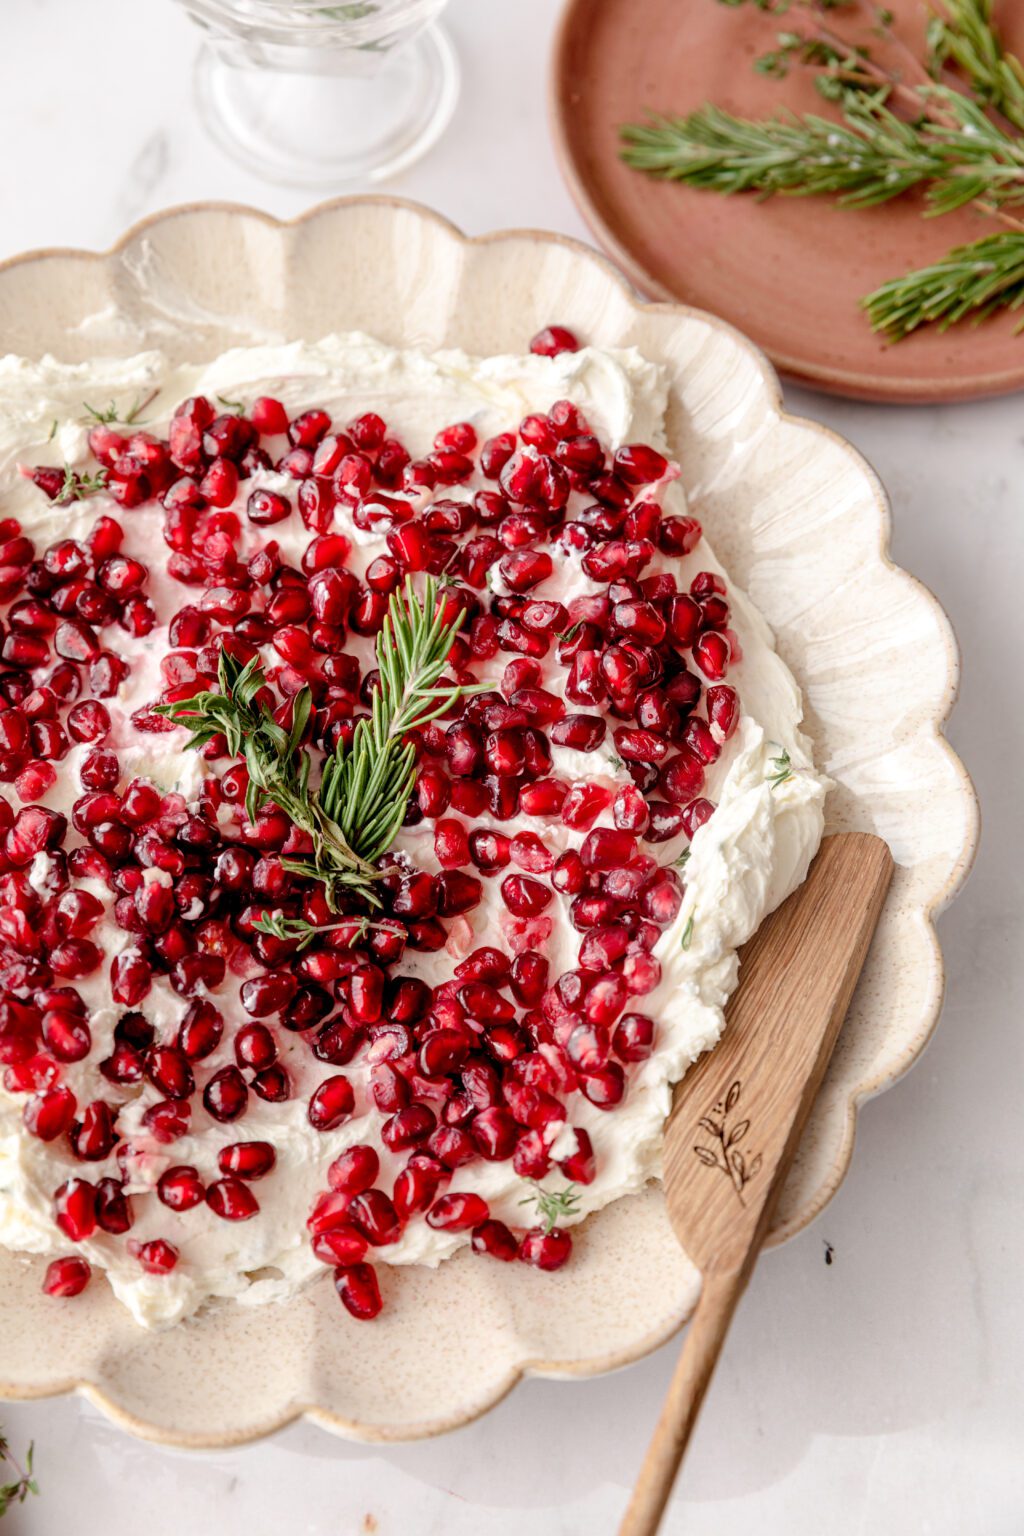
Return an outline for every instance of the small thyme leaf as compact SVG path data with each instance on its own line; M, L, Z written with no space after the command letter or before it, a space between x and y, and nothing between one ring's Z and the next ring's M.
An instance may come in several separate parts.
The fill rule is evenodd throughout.
M582 621L576 621L566 630L562 632L555 631L555 638L560 642L567 642L582 628Z
M46 440L48 442L53 441L56 436L59 429L59 423L56 417L52 421L49 433Z
M695 917L692 912L683 931L680 948L685 951L689 950L691 943L694 930Z
M215 397L220 404L224 406L227 410L239 415L244 414L244 404L240 401L232 400L218 394Z
M79 474L68 463L63 468L64 480L57 494L53 499L55 505L63 505L75 500L81 500L105 488L107 480L107 471L104 467L92 476Z
M546 1190L534 1179L528 1179L524 1181L532 1186L532 1191L517 1202L521 1205L533 1204L546 1232L550 1232L558 1223L559 1219L571 1218L578 1214L579 1193L573 1183L558 1191Z
M691 856L691 849L688 847L681 852L677 858L673 861L675 866L681 868L687 864Z
M765 776L773 791L794 776L788 751L780 746L778 755L770 759L771 768L775 771Z
M607 760L611 768L615 771L621 770L624 766L623 760L619 756L611 755Z

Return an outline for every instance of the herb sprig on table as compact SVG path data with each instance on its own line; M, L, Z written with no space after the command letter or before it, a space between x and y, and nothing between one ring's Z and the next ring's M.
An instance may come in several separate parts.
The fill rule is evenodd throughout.
M864 12L859 0L719 0L733 6L751 3L772 16L790 15L791 26L777 36L778 47L762 55L755 66L763 73L781 79L795 65L813 68L819 92L838 107L842 120L787 112L762 120L741 118L709 104L683 117L661 116L622 127L623 159L637 170L722 194L833 196L843 207L873 207L917 189L924 193L927 217L970 205L1005 227L968 244L954 248L941 261L891 279L862 301L871 325L896 341L925 324L947 325L1024 305L1024 220L1012 211L1024 200L1024 68L1004 47L992 24L991 0L943 0L927 31L927 68L894 38L889 12L871 4L872 37L904 50L899 72L875 61L870 42L851 42L836 34L826 13ZM956 86L938 78L955 70Z
M23 1468L11 1452L7 1441L0 1430L0 1477L5 1476L5 1467L10 1467L13 1473L13 1480L0 1484L0 1518L15 1504L24 1503L29 1494L37 1495L39 1490L33 1475L33 1447L30 1443Z
M187 746L199 749L221 734L232 756L243 756L249 776L245 812L252 821L266 801L275 804L313 843L311 856L282 861L287 870L322 882L332 911L344 892L360 896L371 907L381 906L375 886L382 873L379 863L403 823L415 775L415 748L406 737L448 711L459 698L488 686L441 682L451 645L464 617L461 612L448 622L433 578L426 579L422 598L407 577L404 592L394 593L375 649L380 677L368 717L357 722L350 745L341 740L324 762L318 787L311 783L312 759L302 745L313 704L308 685L295 696L288 730L275 718L270 691L257 657L243 664L225 650L221 652L217 689L203 692L192 698L156 707L158 712L193 731ZM306 937L305 932L281 932L271 925L263 930L281 937Z

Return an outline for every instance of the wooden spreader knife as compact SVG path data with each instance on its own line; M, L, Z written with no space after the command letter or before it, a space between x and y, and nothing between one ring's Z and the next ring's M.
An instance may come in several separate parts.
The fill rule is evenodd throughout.
M670 1219L682 1248L702 1273L702 1291L658 1422L618 1536L652 1536L657 1530L734 1311L755 1264L777 1200L834 1047L890 884L894 862L884 841L864 832L826 837L804 883L764 923L742 951L739 984L727 1009L727 1026L721 1040L678 1084L664 1142L664 1185Z

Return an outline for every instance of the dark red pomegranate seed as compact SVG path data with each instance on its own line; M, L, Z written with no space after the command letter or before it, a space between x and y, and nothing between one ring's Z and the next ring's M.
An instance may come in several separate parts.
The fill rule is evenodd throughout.
M571 1256L572 1242L570 1234L560 1228L554 1227L546 1231L540 1228L534 1228L524 1234L520 1244L519 1257L526 1263L545 1271L555 1270L563 1266Z
M80 1256L67 1256L53 1260L48 1266L41 1289L47 1295L62 1298L69 1298L79 1295L89 1283L92 1271L88 1262Z
M242 1179L252 1180L264 1177L274 1168L276 1161L276 1151L272 1144L262 1141L250 1141L232 1144L222 1149L218 1155L218 1166L221 1173L232 1175Z
M326 1078L313 1093L308 1106L308 1119L313 1128L322 1132L334 1129L348 1118L353 1111L355 1100L351 1082L341 1074Z
M508 1227L500 1221L488 1219L473 1229L471 1244L473 1252L488 1255L505 1263L518 1258L519 1250L518 1242Z
M489 1216L488 1206L481 1196L471 1192L461 1192L440 1196L426 1215L427 1224L435 1229L456 1232L466 1231L483 1223Z
M166 1169L157 1182L157 1193L160 1200L171 1209L178 1211L187 1211L202 1203L206 1194L205 1186L196 1169L189 1165L178 1165Z
M382 1307L382 1301L375 1271L371 1265L364 1263L338 1267L334 1274L335 1287L340 1298L347 1311L358 1320L370 1320L378 1315Z
M226 1177L211 1183L206 1192L206 1202L214 1213L223 1219L233 1221L248 1220L259 1213L259 1204L252 1192L240 1178Z
M563 352L574 352L579 350L580 344L573 332L559 324L544 328L533 336L530 343L530 351L538 356L553 357Z

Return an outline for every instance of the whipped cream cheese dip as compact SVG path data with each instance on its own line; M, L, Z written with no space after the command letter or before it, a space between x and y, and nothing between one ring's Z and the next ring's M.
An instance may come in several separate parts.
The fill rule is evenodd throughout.
M130 662L130 674L108 706L123 782L140 775L192 802L214 765L186 746L187 733L145 735L132 728L131 714L160 695L169 617L193 596L167 575L159 502L124 511L102 493L62 505L47 500L16 466L66 462L84 473L91 464L82 402L130 404L159 391L144 414L148 431L165 436L171 410L187 396L245 402L272 395L293 415L316 405L341 428L358 413L376 411L414 457L429 453L435 432L449 422L470 422L481 441L566 398L577 404L606 448L642 441L669 454L665 433L667 385L659 369L631 349L476 359L459 352L399 351L357 334L328 337L318 343L237 348L204 367L173 366L158 352L77 366L9 357L0 360L0 515L17 518L38 552L57 538L85 538L100 513L115 516L125 531L123 552L146 563L158 624L142 639L111 628L102 641ZM122 1171L114 1153L103 1163L79 1163L63 1138L46 1143L25 1131L25 1095L0 1088L0 1245L53 1258L73 1248L52 1220L53 1191L69 1177L125 1177L135 1214L133 1240L167 1239L180 1249L181 1261L169 1274L146 1274L120 1238L100 1231L76 1246L143 1327L172 1325L215 1296L250 1305L287 1298L325 1269L311 1251L304 1221L340 1151L361 1142L378 1149L384 1190L405 1161L380 1140L381 1115L368 1094L369 1065L357 1054L343 1069L355 1089L356 1111L334 1131L318 1132L306 1116L309 1092L335 1069L315 1060L301 1034L280 1033L280 1059L296 1085L293 1098L276 1104L251 1096L244 1120L218 1124L196 1103L189 1132L170 1146L153 1139L142 1116L162 1095L148 1080L116 1094L98 1070L125 1007L112 1000L107 960L75 983L87 1005L94 1049L63 1071L81 1106L100 1097L121 1102L117 1129L133 1150ZM683 592L697 571L722 572L741 656L727 673L742 707L738 727L708 771L703 792L717 809L692 837L640 848L669 866L688 848L683 905L652 951L662 967L658 986L631 1004L658 1022L654 1054L629 1068L627 1095L610 1113L574 1094L566 1127L556 1130L550 1151L556 1160L574 1149L573 1126L589 1132L598 1165L593 1183L577 1186L578 1204L565 1226L658 1178L662 1132L673 1084L721 1035L724 1007L737 981L737 950L803 878L821 838L827 781L816 771L801 725L802 699L764 621L701 540L683 560L657 552L644 574L676 571ZM193 1164L205 1181L217 1178L218 1152L241 1139L267 1141L276 1149L276 1169L255 1187L261 1211L253 1221L223 1221L206 1206L174 1213L152 1193L164 1169ZM434 985L451 979L455 964L479 944L502 946L507 914L499 878L484 878L480 904L452 922L447 948L431 953L407 950L396 970ZM244 552L275 538L285 562L297 566L312 535L297 513L267 530L245 518L246 499L260 485L293 498L297 482L273 470L260 470L238 488ZM479 1192L498 1219L521 1228L524 1185L510 1162L476 1160L455 1169L448 1190ZM436 1265L468 1242L470 1233L437 1230L416 1218L395 1244L370 1250L374 1263ZM613 746L611 719L605 742L592 753L553 745L553 775L616 788L631 781ZM579 551L557 546L552 573L529 596L563 602L602 590L583 571ZM575 966L580 935L568 920L569 898L556 892L546 953L552 981ZM162 1041L173 1041L189 1002L160 974L140 1007ZM245 1016L237 997L243 978L231 972L210 997L228 1021L221 1045L201 1065L203 1078L234 1059L232 1024ZM554 854L580 846L585 835L554 818L496 821L485 811L475 825L537 832ZM384 535L359 529L339 502L334 526L352 542L348 566L359 578L387 547ZM112 919L114 897L102 880L78 882L104 904L104 916L90 936L108 958L138 942ZM78 768L91 746L73 744L42 803L69 816L80 789ZM419 868L436 873L432 821L402 828L394 848ZM668 476L647 491L670 517L687 513L681 479ZM43 851L29 867L30 883L45 899L53 860ZM552 652L543 660L543 686L560 694L563 675ZM364 670L374 665L372 640L353 635L348 645ZM476 476L437 494L467 500L485 483ZM474 667L497 687L508 654ZM508 595L494 565L490 593ZM545 1184L561 1189L566 1182L555 1167ZM595 824L612 826L610 804ZM15 810L20 806L10 784L2 786Z

